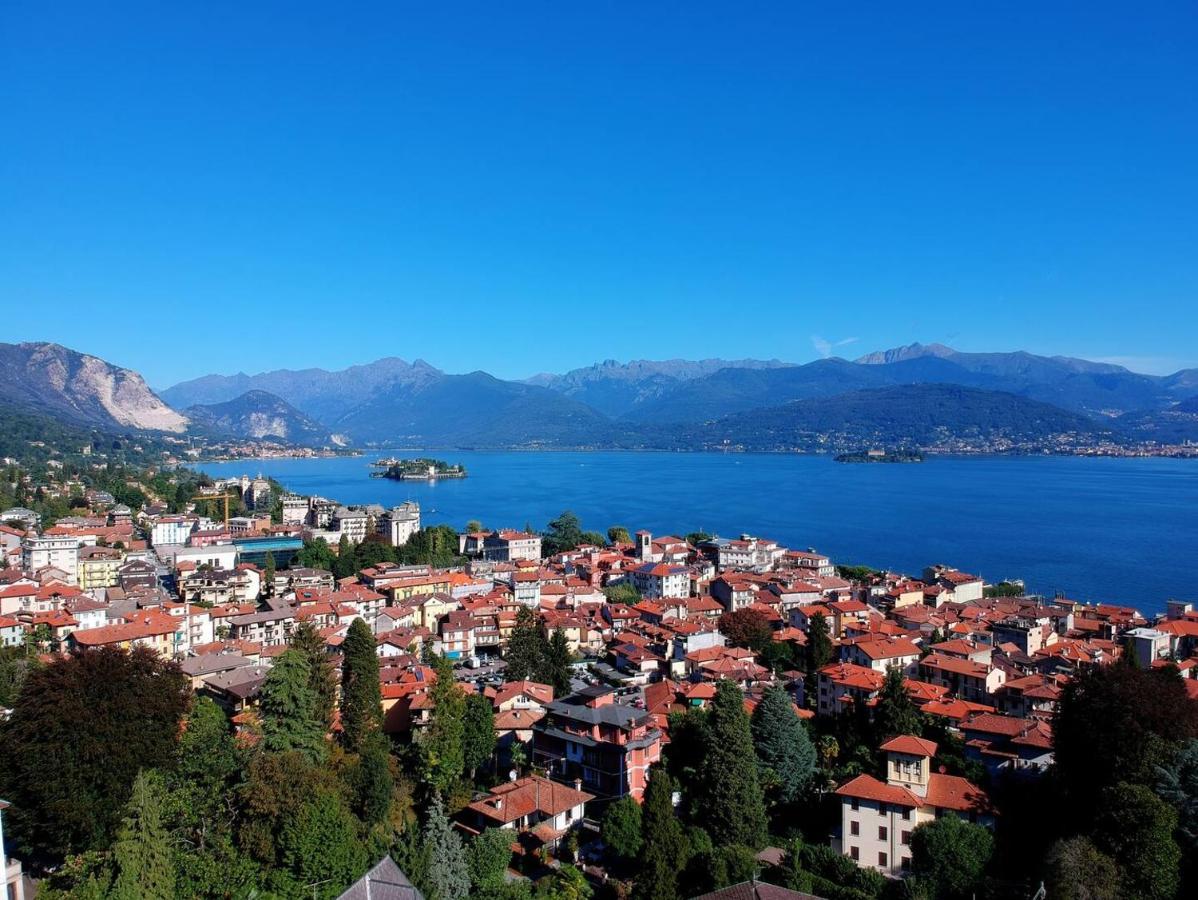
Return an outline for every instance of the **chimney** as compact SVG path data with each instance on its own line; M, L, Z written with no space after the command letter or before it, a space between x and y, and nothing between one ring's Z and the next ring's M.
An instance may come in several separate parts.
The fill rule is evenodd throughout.
M574 780L574 786L576 791L581 792L582 781L579 777Z
M503 807L503 798L498 796L495 800L495 808L497 811L501 811Z

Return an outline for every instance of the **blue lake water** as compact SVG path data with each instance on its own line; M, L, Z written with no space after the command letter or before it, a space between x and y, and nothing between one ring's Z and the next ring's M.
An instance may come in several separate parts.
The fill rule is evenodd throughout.
M860 563L918 574L924 565L943 561L993 581L1021 576L1035 592L1134 605L1147 613L1162 610L1168 598L1198 599L1193 570L1198 557L1198 460L1058 457L933 458L917 465L837 464L827 457L798 455L599 452L443 452L436 455L468 467L468 479L430 483L370 478L370 461L386 454L320 459L273 459L201 464L213 476L266 473L300 494L318 494L349 503L419 501L426 523L447 523L459 528L472 518L492 527L542 526L564 509L574 510L587 528L603 531L614 523L664 534L703 530L727 536L747 531L798 548L814 547L842 563Z

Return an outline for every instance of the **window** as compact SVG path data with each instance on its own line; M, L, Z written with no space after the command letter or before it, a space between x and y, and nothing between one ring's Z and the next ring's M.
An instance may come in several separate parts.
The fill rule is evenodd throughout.
M906 871L910 869L911 860L910 857L902 857L900 863L903 870Z
M911 810L908 808L904 808L902 812L902 817L904 821L909 821L911 817Z
M850 835L856 836L860 834L859 827L859 822L853 820L850 824Z
M859 849L856 847L852 847L850 850L850 857L855 861L859 860Z
M888 830L886 826L879 826L878 831L878 840L888 840Z
M859 802L857 798L851 798L851 808L854 812L859 810Z
M880 803L878 809L879 814L882 816L886 816L889 810L887 804L883 803Z
M901 834L901 843L904 845L909 845L911 832L909 831L902 831Z
M882 867L888 867L888 858L887 853L881 851L878 855L878 865Z

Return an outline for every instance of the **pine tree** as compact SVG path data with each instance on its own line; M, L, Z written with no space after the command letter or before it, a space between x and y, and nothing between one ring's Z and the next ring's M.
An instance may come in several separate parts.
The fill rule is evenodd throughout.
M298 624L289 636L289 646L302 653L308 663L310 670L309 685L316 697L318 713L327 730L332 729L334 709L336 705L337 681L332 661L327 652L325 639L310 621L305 621Z
M468 896L470 889L469 870L465 853L459 835L451 826L445 814L440 795L435 795L429 808L423 834L423 845L427 866L425 892L429 900L459 900Z
M507 663L506 676L508 680L515 681L538 678L544 669L546 653L546 643L539 615L530 607L521 607L517 614L516 620L509 638L505 658Z
M711 741L707 749L707 763L704 774L705 815L710 823L709 830L715 845L739 844L758 849L765 845L767 838L767 825L763 793L760 785L749 719L744 709L742 693L734 682L720 681L709 714Z
M176 873L170 838L163 821L166 798L166 788L160 775L150 770L142 770L134 781L126 815L112 850L116 876L111 896L117 900L171 900L175 895Z
M777 784L777 797L783 803L793 802L809 781L815 769L816 752L805 727L795 712L790 696L783 687L775 686L767 689L754 712L751 724L752 736L763 778Z
M641 816L641 845L635 896L640 900L675 900L679 897L678 876L686 861L687 853L687 840L672 805L673 781L662 767L655 767L651 770L649 782L644 795Z
M381 732L373 732L365 741L358 759L354 781L357 795L357 810L361 819L369 826L386 820L391 808L395 787L395 780L392 774L388 740Z
M465 770L472 778L479 767L491 758L495 750L496 740L494 725L494 713L490 700L482 694L474 693L467 697L464 710L463 729L463 757Z
M555 697L561 697L571 692L571 664L573 659L566 636L562 630L559 628L554 630L543 656L543 670L539 680L553 687Z
M341 713L342 739L347 749L357 752L370 734L380 729L382 712L377 645L369 626L360 618L353 621L342 644Z
M912 700L905 684L905 677L900 667L892 666L887 671L874 712L874 726L875 744L879 745L896 736L907 734L918 736L922 735L923 725L921 715Z
M817 613L810 618L807 635L808 639L807 650L808 672L812 674L832 661L833 653L833 647L826 618L822 613Z
M273 752L297 750L316 762L323 758L327 750L324 738L325 731L317 710L317 699L310 686L310 668L305 658L295 649L287 649L273 664L261 690L260 705L263 733L263 744L266 750Z
M226 715L209 697L200 696L195 699L179 741L175 765L167 774L167 784L170 791L173 825L186 831L196 850L203 851L211 836L229 831L232 817L228 802L228 794L241 766L242 761L233 738Z
M444 657L435 657L433 663L437 677L429 692L433 707L431 723L423 735L422 745L429 778L436 791L448 793L461 777L465 766L464 753L464 721L466 705L464 692L454 680L452 666Z

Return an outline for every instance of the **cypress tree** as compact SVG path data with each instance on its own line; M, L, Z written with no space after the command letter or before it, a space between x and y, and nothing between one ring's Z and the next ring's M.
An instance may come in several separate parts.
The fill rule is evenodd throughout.
M641 843L635 897L639 900L675 900L679 897L678 876L686 861L688 847L686 838L672 805L674 782L663 768L656 766L651 770L649 782L644 795L641 813Z
M544 669L547 649L539 615L530 607L521 607L517 614L516 620L509 638L507 650L504 655L507 662L506 679L513 681L539 678Z
M327 730L332 728L334 711L336 704L337 682L332 661L326 651L326 640L309 620L298 624L289 637L289 646L303 654L310 668L309 685L316 697L318 713Z
M341 689L341 714L342 740L347 749L356 752L360 750L367 736L381 728L381 692L376 640L365 621L358 618L350 626L342 646L343 655Z
M464 724L466 701L464 692L454 680L451 662L442 657L434 657L433 664L437 677L429 692L433 707L431 724L422 737L424 756L430 780L437 791L448 792L461 777L465 766L464 751Z
M874 712L874 725L875 743L879 745L889 739L899 735L908 734L918 736L922 734L923 723L919 712L911 698L905 684L905 677L900 667L892 666L887 671Z
M555 697L560 697L570 693L570 669L572 658L567 638L561 628L555 629L547 644L544 655L544 668L540 680L553 687Z
M288 649L274 662L262 688L260 702L264 748L270 752L299 751L315 762L322 759L327 749L324 738L325 732L317 710L317 700L310 686L310 668L303 655L293 649Z
M767 688L761 701L754 711L751 724L752 735L763 779L778 784L778 797L783 804L794 801L810 779L815 769L816 752L804 726L795 712L789 695L781 686Z
M817 613L811 617L807 634L808 638L807 651L808 672L813 673L833 660L833 647L826 618L822 613Z
M739 844L758 849L765 845L767 838L767 825L763 793L759 782L755 751L748 717L744 709L742 693L734 683L726 680L719 682L709 715L711 741L708 747L707 764L704 777L705 813L710 823L709 830L715 845Z
M464 768L472 779L477 769L491 758L496 744L493 709L490 700L482 694L474 693L466 697L463 725L463 756Z
M429 808L423 835L423 848L427 864L426 881L426 893L430 900L459 900L468 896L470 889L469 867L459 835L451 826L445 814L440 795L435 795Z
M134 781L126 815L112 850L116 874L111 896L117 900L171 900L175 895L176 872L169 834L163 822L164 809L166 802L166 788L160 775L152 770L142 770Z

